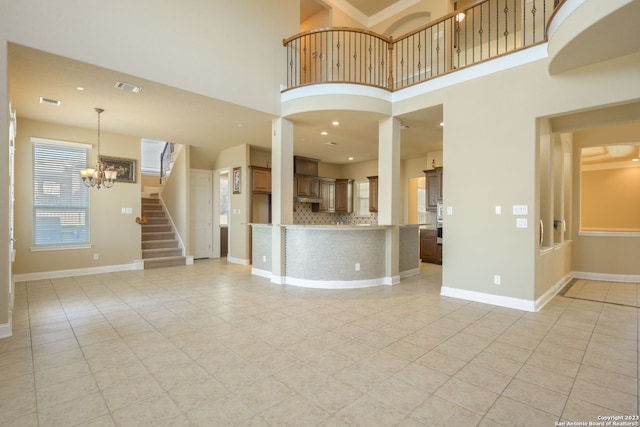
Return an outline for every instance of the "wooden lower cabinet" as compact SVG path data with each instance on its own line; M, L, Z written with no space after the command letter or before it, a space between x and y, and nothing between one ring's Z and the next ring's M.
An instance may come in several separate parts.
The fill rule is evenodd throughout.
M420 229L420 259L424 262L442 264L442 245L437 242L438 241L437 230L425 229Z

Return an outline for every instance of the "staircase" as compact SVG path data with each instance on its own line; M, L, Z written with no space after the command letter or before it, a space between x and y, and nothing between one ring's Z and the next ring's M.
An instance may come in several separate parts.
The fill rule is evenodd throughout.
M186 265L186 257L184 256L169 220L159 199L151 197L152 198L142 198L142 208L147 221L141 224L142 248L142 255L145 269L156 268L180 265Z

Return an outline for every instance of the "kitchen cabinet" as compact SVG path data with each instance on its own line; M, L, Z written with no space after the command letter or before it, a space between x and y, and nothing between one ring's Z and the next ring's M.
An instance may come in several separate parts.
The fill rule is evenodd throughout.
M319 188L319 178L315 176L296 175L296 197L303 199L317 199L320 197Z
M424 262L442 264L442 245L438 243L438 234L437 230L427 229L420 229L420 259Z
M437 207L438 202L442 200L443 197L442 192L442 187L443 167L437 167L432 170L424 170L426 180L425 184L427 193L426 196L426 211L435 211Z
M369 182L369 212L378 212L378 176L372 176L368 177Z
M320 202L312 205L312 212L336 212L335 203L335 179L327 178L318 178Z
M251 166L251 184L252 192L257 193L264 193L271 194L271 169L262 167Z
M318 176L319 164L320 160L299 156L294 156L294 174L299 175Z
M335 184L335 212L351 213L353 210L353 179L336 179Z

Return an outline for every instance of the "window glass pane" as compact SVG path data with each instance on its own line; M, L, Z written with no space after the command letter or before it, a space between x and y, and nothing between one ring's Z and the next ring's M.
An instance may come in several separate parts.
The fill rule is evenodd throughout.
M56 246L85 244L89 243L88 226L88 190L82 182L79 171L87 167L88 150L85 146L78 144L49 141L49 142L33 142L33 215L34 227L33 242L35 246Z
M220 219L220 225L228 225L229 209L229 178L228 174L222 174L220 177L220 213L219 211Z
M356 213L359 216L370 216L369 209L369 185L368 181L358 181L355 183L356 187L355 195L356 197L355 203Z
M141 139L141 172L147 174L160 174L161 156L164 148L167 142L145 139Z

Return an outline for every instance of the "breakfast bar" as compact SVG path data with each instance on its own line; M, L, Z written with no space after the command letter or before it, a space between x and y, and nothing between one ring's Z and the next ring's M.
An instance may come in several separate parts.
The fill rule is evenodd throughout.
M419 258L418 251L419 234L417 226L355 225L288 225L252 224L252 274L271 277L273 227L277 227L284 235L285 248L284 255L284 283L304 287L335 289L355 288L397 284L401 278L417 274ZM394 247L394 234L398 232L398 243L395 252L387 249ZM398 263L395 275L393 266L395 256Z

